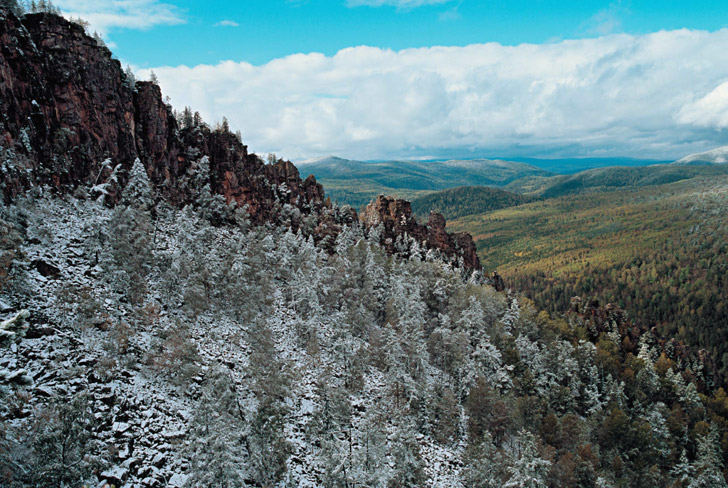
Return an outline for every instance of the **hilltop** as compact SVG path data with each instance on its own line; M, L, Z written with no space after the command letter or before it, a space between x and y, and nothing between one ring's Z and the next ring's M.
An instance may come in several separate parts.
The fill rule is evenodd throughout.
M723 164L728 163L728 146L724 146L715 149L700 153L689 155L675 162L674 164L684 165L699 164Z

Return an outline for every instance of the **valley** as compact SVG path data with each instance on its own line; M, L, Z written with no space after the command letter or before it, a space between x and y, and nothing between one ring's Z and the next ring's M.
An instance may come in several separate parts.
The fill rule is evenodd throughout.
M728 166L710 161L724 153L720 150L689 156L673 164L593 168L572 174L555 175L527 174L513 180L500 173L509 163L489 167L491 186L476 186L484 177L476 175L464 186L437 191L411 189L418 184L411 175L387 182L397 188L373 185L369 190L402 194L411 199L414 213L425 222L431 210L443 214L448 220L448 229L472 235L485 270L498 272L509 286L531 298L537 307L558 315L568 310L574 296L589 297L624 308L643 329L655 328L663 336L705 349L715 359L719 384L725 384L728 374L728 330L716 324L728 324L728 305L724 298L728 293L728 236L724 216L728 208ZM332 179L337 197L347 202L354 198L338 179ZM430 166L435 182L442 168Z
M713 177L690 177L675 183L609 191L591 190L587 193L554 197L489 212L461 217L449 223L452 230L472 233L485 269L497 270L511 286L533 299L538 307L557 313L567 310L573 296L587 296L622 307L645 328L656 327L661 334L707 349L718 362L722 383L727 372L728 354L724 324L728 321L728 305L724 299L728 290L728 232L724 216L728 206L728 176L722 167Z

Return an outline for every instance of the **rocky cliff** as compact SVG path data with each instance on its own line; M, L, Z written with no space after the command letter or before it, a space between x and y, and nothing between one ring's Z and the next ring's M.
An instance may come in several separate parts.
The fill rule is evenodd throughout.
M362 220L368 227L382 225L381 243L392 253L395 249L396 241L399 236L409 236L425 249L437 249L448 257L462 258L462 265L470 269L480 269L480 264L472 237L465 233L450 234L445 230L446 222L443 216L434 212L430 214L427 225L419 224L413 216L410 202L381 195L366 207L362 216Z
M248 154L247 149L234 135L222 130L211 130L205 125L181 128L157 85L149 82L135 82L127 77L109 50L87 35L82 27L52 14L41 13L26 15L22 20L8 12L3 12L0 27L0 102L3 108L0 130L5 163L0 174L0 186L6 202L31 185L41 184L49 185L62 192L79 185L102 183L116 164L128 170L136 157L142 160L152 181L172 203L181 204L195 198L185 183L200 156L209 156L211 190L247 206L252 219L258 223L273 217L266 213L276 198L276 187L287 185L286 202L307 209L323 205L323 189L312 179L301 181L296 170L288 163L265 165L257 156Z
M150 82L136 82L124 73L120 64L106 47L85 33L83 27L52 14L36 13L19 18L11 12L0 9L0 103L3 109L0 124L0 191L6 203L32 186L46 185L61 193L72 191L79 186L100 185L113 179L114 185L105 185L107 203L114 204L118 201L129 171L136 157L140 159L159 194L175 205L193 203L198 199L200 189L208 185L211 192L246 209L253 223L285 222L295 227L303 226L302 216L316 214L318 221L314 227L317 240L336 235L341 224L357 222L356 213L350 210L343 212L326 201L323 190L312 175L303 180L294 164L281 160L267 165L227 129L213 129L201 122L180 124L172 109L164 100L159 86ZM427 226L415 223L408 202L379 198L363 218L365 224L383 223L387 240L396 241L396 236L406 233L428 248L436 248L449 257L462 255L464 267L480 268L473 243L469 236L447 234L442 216L433 216Z

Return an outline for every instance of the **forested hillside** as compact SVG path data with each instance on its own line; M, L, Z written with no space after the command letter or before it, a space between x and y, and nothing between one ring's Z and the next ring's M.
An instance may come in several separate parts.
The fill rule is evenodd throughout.
M203 203L180 210L152 200L144 171L135 171L121 203L111 209L91 199L46 197L35 191L2 211L7 246L17 263L4 281L5 310L23 310L4 323L2 411L4 421L0 465L7 486L57 486L104 479L125 486L428 486L656 486L722 486L722 450L728 444L727 399L722 389L710 393L710 366L681 345L641 332L616 308L576 302L567 318L552 320L516 295L497 292L478 278L422 252L416 241L402 241L393 257L380 248L378 230L348 225L337 237L332 255L286 226L250 226L244 212L235 212L235 224L216 228L209 223L214 209Z
M510 285L532 297L538 306L552 312L567 310L573 296L593 296L604 302L614 303L624 308L645 327L655 326L664 337L673 337L709 351L718 363L723 383L726 378L728 359L725 325L728 321L725 297L728 293L728 238L724 215L728 204L728 178L723 177L699 178L639 190L601 192L543 200L478 216L470 216L451 223L452 228L472 232L486 269L497 269Z
M413 213L423 218L431 212L436 212L441 214L449 220L475 214L480 214L525 203L533 200L528 197L498 189L486 187L470 186L445 190L413 199L412 203Z
M367 203L381 194L410 199L435 191L463 186L483 186L502 187L525 176L548 176L550 173L528 164L510 161L478 159L470 160L428 161L400 161L366 162L348 160L334 157L330 157L301 164L301 173L312 174L325 186L331 198L341 204L351 205L356 208Z
M723 176L728 174L728 166L688 166L667 164L642 167L614 167L600 168L583 171L572 175L561 175L549 177L525 177L508 184L505 189L518 193L545 198L555 198L567 195L631 189L636 191L642 188L667 184L699 177Z
M157 83L136 81L84 27L60 18L46 1L26 15L13 1L0 3L0 101L3 105L0 156L0 485L10 487L114 486L119 487L479 487L726 487L725 462L728 451L728 395L716 383L714 356L634 321L619 306L571 296L564 314L550 315L515 289L504 291L499 278L482 270L470 235L447 232L444 216L432 212L426 224L416 222L409 202L380 196L361 213L331 203L314 177L303 179L290 161L253 155L224 121L211 128L189 107L178 114L165 102ZM682 210L688 241L707 252L685 272L670 275L679 284L708 279L699 273L723 267L725 187L710 179L697 188L692 199L643 194L645 208L631 220L633 206L603 211L628 223L624 235L644 230L646 250L670 231L668 210ZM531 214L530 228L570 220L539 201L495 211ZM584 246L584 238L565 235L565 241ZM452 164L462 173L479 163ZM600 220L587 212L581 224ZM619 192L599 197L619 202Z

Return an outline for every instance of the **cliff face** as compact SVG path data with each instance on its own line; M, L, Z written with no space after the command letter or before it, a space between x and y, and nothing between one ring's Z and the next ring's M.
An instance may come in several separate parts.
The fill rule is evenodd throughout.
M43 13L29 14L20 19L10 12L0 8L0 191L6 203L34 185L48 185L63 194L78 186L104 183L118 164L122 170L116 173L119 183L106 198L111 205L117 202L126 179L126 172L137 157L142 161L152 182L164 198L176 205L191 203L198 197L201 160L205 157L210 170L203 177L213 193L246 208L253 223L288 221L293 226L301 225L301 219L281 218L283 207L290 206L303 215L317 214L316 238L335 237L341 224L358 221L354 211L342 212L325 201L323 189L313 176L303 179L294 165L284 160L267 165L228 131L211 129L202 123L181 128L156 83L129 81L109 50L87 35L82 27L55 15ZM413 220L408 202L379 198L365 215L364 224L384 223L386 238L395 243L397 235L407 233L428 248L437 248L450 257L462 255L464 267L480 268L471 236L446 233L442 216L433 216L427 226L419 225Z
M136 156L134 107L132 91L125 87L119 62L111 59L111 53L85 34L83 28L55 16L44 14L28 15L21 21L11 13L0 10L0 102L2 106L1 135L6 154L4 160L14 159L16 166L4 165L0 178L3 194L6 199L34 183L50 184L60 188L68 187L97 175L102 161L107 157L120 161L131 161Z
M126 78L118 61L112 58L110 51L85 34L83 28L60 17L48 14L29 14L21 20L9 12L0 10L0 43L0 102L3 108L0 131L6 164L0 173L0 186L6 201L34 184L50 185L63 192L81 184L101 183L112 172L103 163L108 159L128 170L137 156L143 162L152 181L174 204L184 204L195 198L184 183L197 159L208 155L210 167L210 186L213 191L247 206L253 220L258 223L272 219L267 212L281 196L289 203L307 211L324 205L323 189L312 179L301 181L297 171L290 163L266 165L230 133L211 130L205 126L180 129L170 107L164 102L159 86L149 82L134 82ZM285 184L289 192L279 196L274 189Z

